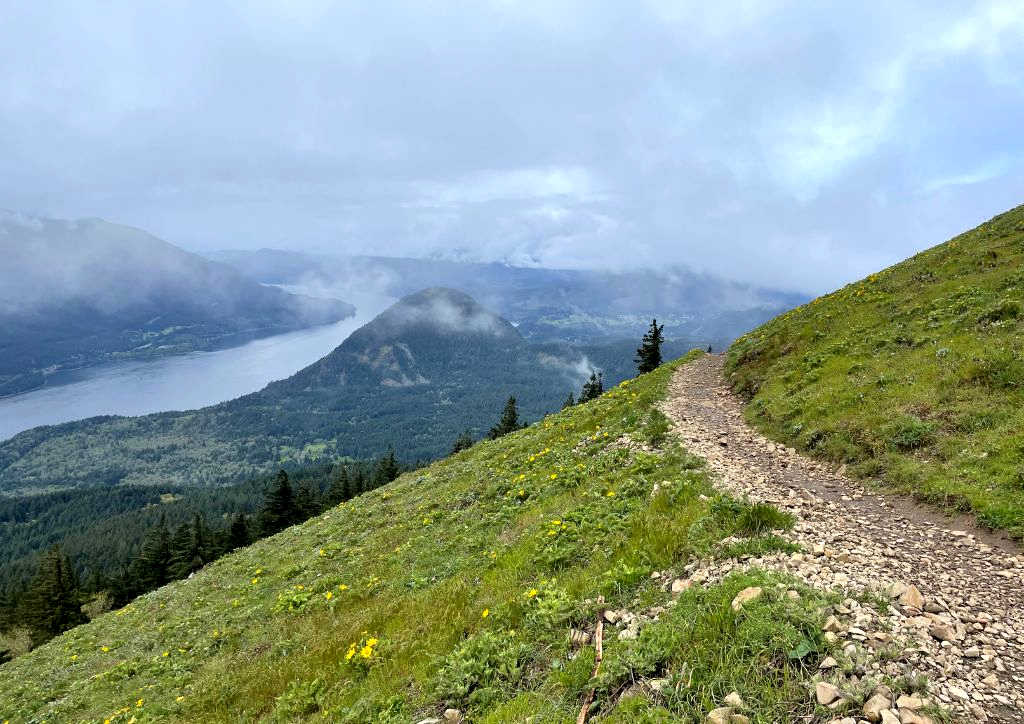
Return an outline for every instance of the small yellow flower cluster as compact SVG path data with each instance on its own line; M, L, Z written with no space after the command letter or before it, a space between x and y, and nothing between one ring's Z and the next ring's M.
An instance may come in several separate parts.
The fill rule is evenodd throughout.
M357 643L351 643L345 656L345 661L350 661L358 655L359 659L367 660L371 659L374 654L374 648L379 642L378 638L372 637Z
M481 614L481 618L486 619L489 615L489 608L484 608Z
M349 586L343 583L338 585L338 590L341 591L345 591L349 589Z
M560 519L555 519L550 522L551 528L549 529L547 534L549 537L557 535L558 532L565 529L566 524Z
M523 595L527 598L530 599L536 598L539 592L537 588L532 588Z

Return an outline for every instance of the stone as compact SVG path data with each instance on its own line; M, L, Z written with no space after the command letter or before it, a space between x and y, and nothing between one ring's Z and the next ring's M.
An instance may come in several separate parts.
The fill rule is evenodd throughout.
M819 668L823 670L828 670L836 668L838 666L838 662L832 656L828 656L820 663Z
M742 714L735 713L730 716L729 720L729 724L750 724L750 718Z
M967 658L980 658L981 654L980 648L976 646L972 646L964 650L963 655Z
M457 724L463 721L463 716L461 710L450 708L444 711L443 716L444 721L448 722L452 722Z
M736 709L741 709L745 707L743 699L737 691L733 691L724 698L723 703L726 705Z
M591 634L588 632L578 629L570 629L569 634L569 639L571 644L576 647L584 646L590 642Z
M905 710L900 710L899 717L900 724L934 724L933 720L912 710L907 709Z
M998 689L999 685L999 681L997 676L994 673L989 675L982 679L982 683L988 687L992 689Z
M923 595L915 585L908 585L899 597L900 603L904 606L919 610L923 609L925 603Z
M762 594L764 590L760 587L749 587L740 591L732 601L731 605L733 612L739 612L745 605L757 600Z
M692 585L692 580L677 578L671 583L671 594L674 596L678 596Z
M669 684L669 679L665 678L659 678L648 681L648 686L652 691L659 692L663 691Z
M706 721L710 724L730 724L730 719L733 712L732 707L722 707L712 710L707 716Z
M935 622L929 627L928 631L931 636L937 640L951 642L956 640L956 634L954 629L950 625L939 622Z
M862 710L866 719L871 722L878 722L882 720L882 710L888 710L891 706L891 700L880 694L873 694L865 703Z
M827 682L817 682L815 689L815 693L816 699L819 704L827 706L841 697L841 693L837 687Z
M843 631L844 627L840 621L834 616L829 616L824 625L823 626L823 630L827 632L839 633Z
M890 709L886 709L881 712L881 724L901 724L900 720L895 713L893 713Z
M896 704L899 709L904 709L917 710L924 707L924 700L915 695L902 695L898 697Z
M415 724L441 724L441 720L435 717L430 718L422 719Z

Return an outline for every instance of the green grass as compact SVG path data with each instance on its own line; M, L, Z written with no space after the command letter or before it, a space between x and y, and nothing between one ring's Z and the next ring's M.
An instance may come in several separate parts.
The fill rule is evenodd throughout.
M1024 271L1024 205L932 249L781 316L737 340L728 352L726 372L733 387L751 398L747 418L772 437L824 459L847 465L848 470L953 510L974 512L983 524L1024 538Z
M714 493L702 463L666 437L656 408L677 362L497 441L484 442L209 565L190 580L173 583L72 631L0 668L0 722L256 721L409 722L458 706L475 722L573 722L589 686L598 686L593 722L698 721L732 689L741 692L755 722L784 722L814 711L804 682L825 654L820 625L825 599L782 577L757 571L732 575L718 585L692 588L633 641L620 641L609 628L602 672L592 683L593 647L572 648L569 628L593 627L600 613L599 596L610 606L639 612L671 600L651 571L679 568L695 556L709 556L727 536L749 536L751 549L778 550L786 541L761 533L790 526L793 520L769 508L730 500ZM765 595L736 614L729 605L736 592L749 585L762 585ZM654 451L620 444L623 436L660 441ZM639 683L655 678L669 679L670 686L657 695ZM806 592L797 602L781 594L791 586Z

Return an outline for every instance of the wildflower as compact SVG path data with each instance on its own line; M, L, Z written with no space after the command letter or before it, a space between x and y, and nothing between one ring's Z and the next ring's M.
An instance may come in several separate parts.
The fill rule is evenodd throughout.
M330 591L328 591L324 593L326 600L330 601L333 597L333 593Z
M104 652L109 652L110 650L110 648L108 646L104 645L105 646L101 646L101 651Z
M356 652L356 647L354 643L349 645L350 646L345 656L345 661L350 661L354 656Z
M144 701L141 697L136 703L136 707L139 708L143 707Z
M606 497L615 497L615 493L613 490L609 490L606 494Z
M258 584L260 579L258 577L254 577L251 581L251 584L254 585Z
M185 697L182 695L178 695L180 696L176 697L176 702L180 703L180 702L184 701Z
M550 476L550 479L554 480L555 479L558 477L556 473L552 473Z
M342 591L348 590L349 587L346 584L342 583L343 584L339 584L338 588L341 592Z
M166 650L162 653L162 657L166 658L169 657L169 651L166 651Z
M487 618L489 615L489 610L490 609L486 608L482 610L481 618Z
M562 521L559 519L555 519L551 521L551 525L555 526L559 526L562 525Z
M539 591L536 588L532 588L534 589L531 589L525 594L527 598L534 598L538 595Z
M325 550L321 548L320 550L319 548L319 555L322 557L326 556L326 554Z
M70 657L71 661L76 661L79 655L75 654Z
M372 655L373 651L371 646L367 645L360 650L359 654L361 658L365 659L369 659Z
M371 647L376 645L380 641L376 638L371 638L367 640L367 645L371 646Z

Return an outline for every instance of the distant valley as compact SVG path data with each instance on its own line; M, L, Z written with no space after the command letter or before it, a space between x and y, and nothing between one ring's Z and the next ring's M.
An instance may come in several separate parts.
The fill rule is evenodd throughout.
M280 333L344 319L354 313L353 305L334 299L299 296L252 281L231 268L184 251L141 230L96 219L69 221L38 218L0 211L0 343L0 397L37 388L62 371L106 362L155 358L199 350L213 350Z

